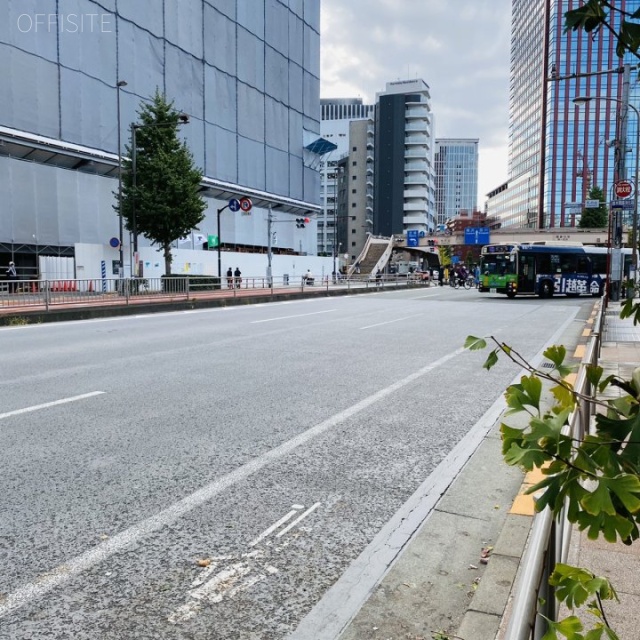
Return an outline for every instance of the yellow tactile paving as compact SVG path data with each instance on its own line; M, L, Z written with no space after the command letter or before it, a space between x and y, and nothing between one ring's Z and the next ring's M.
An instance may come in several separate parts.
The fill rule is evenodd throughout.
M574 354L574 358L582 359L584 357L585 353L585 345L578 345L575 350Z
M577 373L573 372L568 374L562 379L566 382L574 386L577 379Z
M589 337L591 334L591 329L589 328L585 328L582 333L582 336L585 337Z
M519 494L515 499L509 511L510 514L523 515L527 515L531 516L535 515L535 508L533 496L529 495Z

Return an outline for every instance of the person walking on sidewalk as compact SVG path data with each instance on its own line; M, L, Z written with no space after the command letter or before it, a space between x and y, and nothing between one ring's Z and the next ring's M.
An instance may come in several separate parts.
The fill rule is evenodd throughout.
M242 279L241 276L241 272L240 270L237 266L234 272L235 288L241 288Z
M234 288L233 287L233 272L230 266L226 272L227 284L228 289Z
M17 271L14 262L10 260L8 269L6 271L7 277L9 281L9 292L14 293L17 288L17 279L18 281Z

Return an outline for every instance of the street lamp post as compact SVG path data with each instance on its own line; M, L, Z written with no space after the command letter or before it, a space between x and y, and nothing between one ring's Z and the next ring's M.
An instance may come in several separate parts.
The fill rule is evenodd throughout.
M636 136L635 159L634 192L634 207L632 219L632 244L631 267L633 271L633 275L634 287L627 290L628 297L633 297L635 290L636 266L637 261L638 245L637 233L638 231L638 182L639 168L640 146L640 111L635 107L627 102L617 98L601 96L579 96L573 99L573 102L577 104L585 104L593 100L599 100L615 102L633 110L636 116ZM623 145L626 141L621 141Z
M124 278L124 272L123 229L122 201L122 163L121 140L121 120L120 97L120 91L122 87L127 86L127 81L121 80L116 83L117 95L117 135L118 157L118 203L119 225L119 278Z

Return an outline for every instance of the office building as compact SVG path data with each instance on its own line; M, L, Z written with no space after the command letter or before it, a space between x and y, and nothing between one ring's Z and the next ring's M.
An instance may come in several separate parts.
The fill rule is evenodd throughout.
M491 192L499 199L499 210L488 200L488 215L499 214L502 226L549 228L576 225L591 186L598 186L608 195L615 180L631 176L636 164L635 142L638 123L634 113L619 109L626 100L638 108L637 71L629 75L617 72L624 63L636 64L636 59L629 54L621 60L615 56L616 41L609 31L601 28L596 35L582 31L564 31L564 13L577 7L571 0L512 0L511 74L509 109L509 167L506 188L498 187ZM631 13L640 8L640 0L626 0L624 10ZM592 97L590 104L580 105L574 103L575 97ZM620 27L620 12L611 11L615 28Z
M318 253L328 255L339 254L344 261L344 254L357 255L361 251L366 239L366 231L372 232L373 194L374 115L375 105L364 104L361 98L321 99L322 116L321 127L321 137L336 145L336 149L322 156L321 163L321 210L318 221ZM350 182L343 208L338 209L338 175L347 170Z
M384 92L378 93L376 98L375 143L374 234L386 236L404 233L409 230L427 233L435 228L434 144L432 116L429 87L422 79L388 82Z
M461 212L472 213L477 210L478 168L478 139L436 139L434 163L435 167L435 198L437 218L436 223L441 226L449 219L453 219L459 216Z
M0 66L3 70L3 90L0 94L0 192L4 198L0 214L0 263L7 263L11 255L19 265L36 265L36 254L73 256L75 243L106 245L118 234L118 220L113 208L118 180L118 122L123 149L129 138L129 129L141 104L159 88L179 111L187 113L191 122L180 129L204 175L202 186L208 209L200 233L216 233L216 211L234 197L249 196L255 204L250 216L234 215L228 208L222 215L222 243L249 251L264 249L267 244L267 210L271 206L283 220L320 211L320 180L317 163L320 155L319 46L320 1L140 0L116 3L111 0L86 0L72 5L83 14L53 14L59 4L37 0L5 0L0 28ZM295 224L278 226L278 249L316 254L315 221L302 233Z

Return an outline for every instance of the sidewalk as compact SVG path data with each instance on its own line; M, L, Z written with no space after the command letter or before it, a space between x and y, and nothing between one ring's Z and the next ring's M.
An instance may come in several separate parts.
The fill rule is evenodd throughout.
M505 464L502 459L498 420L469 462L450 487L384 578L340 636L340 640L497 640L509 640L505 635L512 592L533 521L533 500L522 492L535 478ZM640 637L640 541L630 547L589 540L576 529L573 533L568 562L610 578L619 595L620 604L605 603L609 623L623 640ZM640 327L634 327L631 319L619 320L620 303L609 303L603 337L600 361L606 372L628 376L640 362ZM578 317L559 342L578 355L593 318Z

